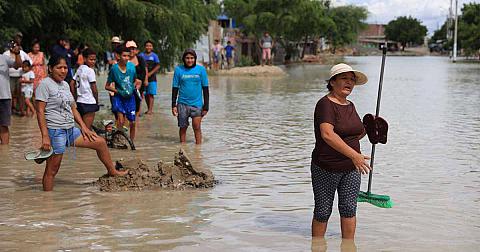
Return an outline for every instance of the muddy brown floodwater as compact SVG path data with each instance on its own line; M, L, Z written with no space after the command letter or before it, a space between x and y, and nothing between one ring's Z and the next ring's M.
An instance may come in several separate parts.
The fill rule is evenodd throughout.
M151 169L158 169L158 162L171 163L180 148L185 150L194 168L210 170L219 182L214 187L179 190L157 187L150 189L104 192L93 183L107 172L93 150L79 149L67 151L55 180L54 192L42 193L41 181L44 167L24 160L23 152L40 147L40 136L36 119L13 117L11 145L0 147L0 251L9 251L291 251L337 251L446 251L479 251L480 242L480 64L452 63L446 57L387 57L380 115L389 122L388 144L376 146L372 192L391 196L396 205L391 209L381 209L365 203L358 204L355 243L342 243L337 203L335 202L326 235L326 242L311 243L310 229L313 207L313 196L310 175L310 156L314 146L313 113L316 102L327 93L325 82L330 66L314 65L298 65L285 68L288 75L282 77L256 76L213 76L209 77L210 95L210 110L202 121L203 145L195 146L192 129L187 130L187 144L180 144L176 119L171 114L171 75L159 75L154 115L139 117L135 151L111 149L112 160L141 160ZM354 88L350 97L361 117L375 111L381 57L347 57L344 61L368 75L369 83ZM108 96L102 89L99 100L105 105L99 113L108 114ZM369 156L371 146L365 137L361 142L361 151ZM362 176L361 190L366 190L369 176ZM100 88L105 82L105 74L97 79Z
M150 166L144 161L140 159L120 160L116 162L116 167L121 170L128 170L128 174L124 176L114 176L104 175L97 180L94 184L102 191L117 191L140 190L160 188L179 190L191 188L209 188L214 186L215 182L213 174L210 170L193 167L192 163L183 149L180 149L174 158L172 163L160 161L154 166Z

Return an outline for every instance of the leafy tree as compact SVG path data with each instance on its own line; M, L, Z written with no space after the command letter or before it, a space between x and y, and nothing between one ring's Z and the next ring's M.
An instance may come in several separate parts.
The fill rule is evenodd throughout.
M466 55L468 56L472 55L479 54L480 46L480 3L470 3L468 4L464 4L462 8L462 15L459 20L458 27L458 39L460 48L463 48Z
M291 29L286 32L286 38L291 41L300 41L302 38L304 44L302 53L300 58L303 58L305 53L305 49L309 38L321 37L326 35L328 30L333 26L333 24L327 14L327 9L324 2L316 1L310 1L302 1L295 6L292 11L293 17L294 17L291 24Z
M177 60L184 49L192 46L199 37L207 31L208 22L215 17L219 10L218 4L206 3L202 0L153 0L147 1L131 0L16 0L0 0L0 41L5 41L11 38L18 30L24 34L24 47L28 48L31 41L35 38L39 39L43 47L50 47L62 35L69 37L75 44L88 43L94 50L101 52L110 48L110 38L115 35L120 36L124 39L135 39L140 46L148 39L154 41L163 68L169 67Z
M447 37L447 27L448 23L446 21L441 27L441 28L435 31L433 35L430 39L431 42L435 42L439 40L446 41Z
M294 48L291 44L307 43L309 39L321 37L328 37L332 46L341 46L353 42L356 38L356 34L363 25L363 21L367 18L367 10L361 7L347 6L334 8L330 8L330 1L310 0L225 0L224 3L227 14L235 19L244 33L248 35L253 35L257 39L262 35L264 31L268 31L271 35L277 38L277 42L281 44L286 50L287 57L293 52Z
M421 22L415 18L403 16L389 22L385 28L385 34L387 39L397 41L402 44L402 51L406 47L407 43L420 44L422 43L425 36L427 32L427 28L421 24Z
M330 9L329 14L332 23L331 28L327 31L327 36L333 49L333 53L335 53L335 48L343 46L349 44L353 42L357 39L357 35L360 30L366 27L366 25L364 22L368 16L368 11L364 8L351 5L346 6L341 6L334 8Z
M458 37L457 41L458 45L458 48L462 48L464 52L467 56L474 55L479 53L480 47L480 16L477 14L480 13L480 3L470 3L468 4L464 4L461 11L462 15L459 15L458 26ZM438 40L446 40L446 36L448 27L448 19L441 27L440 29L435 31L431 39L432 43ZM446 41L445 46L451 50L453 45L453 37L448 41ZM454 27L455 26L450 27L453 33Z

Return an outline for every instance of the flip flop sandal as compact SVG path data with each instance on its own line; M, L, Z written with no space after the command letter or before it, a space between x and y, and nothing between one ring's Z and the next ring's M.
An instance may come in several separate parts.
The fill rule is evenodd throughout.
M363 124L365 128L366 132L370 142L373 144L377 144L378 142L377 132L376 128L375 119L373 115L371 114L366 114L363 118Z
M375 124L377 131L377 138L379 143L386 144L387 140L388 127L388 123L383 118L379 117L375 118Z
M37 150L28 152L24 154L26 160L34 160L37 164L41 164L53 154L53 149L51 148L50 150L46 151L42 149Z

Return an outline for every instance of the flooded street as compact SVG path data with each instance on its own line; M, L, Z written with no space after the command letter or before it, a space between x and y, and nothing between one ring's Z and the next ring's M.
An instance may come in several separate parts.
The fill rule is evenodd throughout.
M311 244L310 227L313 209L313 195L310 176L310 155L314 146L313 113L316 102L327 93L325 82L330 66L299 65L286 68L288 76L279 78L210 76L210 110L203 123L204 145L195 147L192 130L188 131L187 144L183 146L195 165L210 169L220 183L212 189L179 191L101 192L90 184L106 171L93 150L79 149L65 153L53 193L42 193L41 179L45 167L23 159L23 152L40 147L40 133L35 119L12 117L10 146L0 146L0 247L2 251L70 251L87 250L110 251L311 251L324 251ZM390 123L388 144L376 147L372 192L391 196L396 205L391 209L380 209L366 203L358 203L356 246L357 251L478 251L480 238L480 64L450 63L446 57L388 57L386 65L380 115ZM136 141L137 151L110 150L114 159L139 157L154 165L159 160L171 161L179 147L177 121L171 114L171 75L159 76L159 93L156 97L154 116L141 116ZM360 116L375 112L381 57L352 57L344 60L369 76L369 83L355 89L349 99L354 102ZM326 236L327 251L340 251L341 238L338 210L335 203ZM361 141L363 153L370 155L370 144L366 137ZM362 176L362 190L366 190L368 176ZM102 103L110 105L103 90L101 96ZM343 246L343 251L355 251L355 246ZM103 88L104 75L97 84Z

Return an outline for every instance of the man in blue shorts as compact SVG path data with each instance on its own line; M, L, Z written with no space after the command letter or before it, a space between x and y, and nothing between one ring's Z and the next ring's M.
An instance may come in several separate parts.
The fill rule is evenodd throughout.
M130 133L130 137L133 141L136 132L135 127L135 114L136 106L134 94L134 84L136 77L135 65L129 61L130 57L130 50L123 44L117 47L116 53L119 55L118 63L113 65L109 72L106 84L105 89L114 93L112 100L112 110L117 116L117 128L122 129L125 122L125 118L129 121Z
M160 64L159 58L157 54L153 52L153 41L147 40L144 45L145 47L145 52L140 53L139 56L143 58L147 64L147 68L148 86L146 87L145 98L147 106L147 110L144 114L153 114L154 97L157 93L157 82L156 75L160 67L159 62Z
M230 41L228 41L227 44L228 45L224 48L227 61L227 69L229 70L233 65L233 51L235 51L235 47L232 46Z
M207 114L209 107L209 99L208 78L206 70L203 66L196 65L197 55L193 49L186 49L182 57L184 65L178 66L175 68L172 85L172 114L177 117L179 130L180 142L185 144L186 140L186 132L189 125L189 117L192 117L192 125L194 132L196 144L202 144L201 120Z

